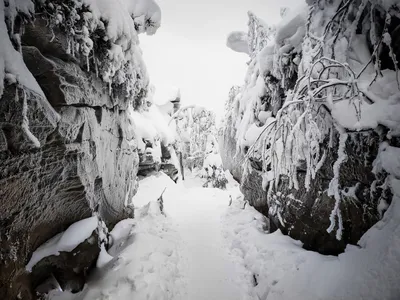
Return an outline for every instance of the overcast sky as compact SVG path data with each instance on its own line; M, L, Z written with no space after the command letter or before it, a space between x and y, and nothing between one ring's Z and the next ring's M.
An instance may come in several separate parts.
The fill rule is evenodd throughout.
M163 0L158 0L162 13L162 25L154 36L140 35L141 46L151 81L156 86L156 102L164 102L174 88L180 88L183 104L198 104L212 109L221 116L231 85L243 85L247 67L248 55L234 52L226 47L226 38L229 33L236 30L247 31L247 11L251 10L269 24L276 24L280 19L280 7L290 7L304 0Z

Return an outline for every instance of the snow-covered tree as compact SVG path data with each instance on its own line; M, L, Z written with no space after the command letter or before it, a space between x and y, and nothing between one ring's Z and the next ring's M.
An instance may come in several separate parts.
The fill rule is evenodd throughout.
M205 156L202 168L202 176L207 179L203 187L212 187L216 188L225 189L228 182L223 169L221 157L219 153L219 149L217 141L214 135L208 135L207 138L205 150Z
M207 142L211 136L216 136L215 118L215 114L211 111L199 106L194 105L190 105L181 108L173 115L170 122L176 122L176 131L179 137L178 143L180 144L179 148L183 155L184 166L190 169L202 167L205 156L205 152L207 147Z

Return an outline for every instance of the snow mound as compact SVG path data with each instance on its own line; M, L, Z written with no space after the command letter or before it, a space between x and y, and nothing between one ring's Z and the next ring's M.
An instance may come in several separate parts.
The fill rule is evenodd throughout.
M112 240L111 241L112 244L117 244L119 240L121 240L130 234L131 231L136 221L133 219L124 219L116 224L113 229L109 232L109 234Z
M158 153L161 158L161 144L167 146L171 144L175 141L175 133L172 127L169 126L166 116L161 111L157 105L152 105L147 110L139 112L134 110L131 106L128 110L128 116L133 122L136 128L135 133L137 137L138 145L140 151L144 152L146 148L145 140L151 141L153 143L153 147Z
M135 219L129 219L119 222L111 233L115 239L113 245L107 252L113 255L113 259L103 250L104 257L101 261L101 269L97 270L96 279L86 283L84 290L76 294L66 292L52 291L48 297L53 300L73 300L114 299L126 300L135 299L159 300L164 299L185 299L182 294L184 290L184 282L180 276L179 261L179 250L177 246L179 237L172 227L168 219L161 214L158 202L152 202L142 208L138 209L135 213Z
M249 49L248 44L247 33L239 31L235 31L233 32L232 32L228 35L226 45L231 49L234 51L249 54Z
M161 172L151 175L139 181L139 186L138 190L136 194L132 200L132 204L136 207L142 207L146 205L152 201L156 201L161 195L165 189L169 190L170 189L174 189L176 186L175 182L167 175L162 172Z
M96 266L97 268L101 268L107 265L109 262L113 260L113 258L112 256L108 254L107 250L105 248L104 244L105 243L101 244L100 251L98 258L96 262Z
M149 34L154 34L159 27L161 22L161 10L154 0L121 0L117 1L99 0L83 0L83 3L89 6L95 20L99 22L103 20L107 21L107 36L113 43L122 36L127 35L128 39L136 39L135 35L136 31L139 33L145 32Z
M31 272L33 267L40 261L44 258L49 256L56 255L56 256L60 254L60 252L70 252L76 248L80 244L90 237L98 225L98 220L97 215L89 218L81 220L73 224L65 231L57 235L49 240L44 244L34 251L30 260L26 266L27 271Z
M301 31L303 31L303 37L305 32L305 26L307 19L309 11L309 6L304 2L295 8L287 11L287 14L283 18L281 22L277 25L277 29L275 37L275 43L278 44L289 41L294 47L302 42L302 37L299 41L297 38ZM298 41L297 42L293 44L294 41Z
M361 239L358 246L348 246L345 252L337 257L323 255L302 249L302 243L282 234L279 230L271 234L266 233L266 218L249 205L245 206L243 202L234 200L223 218L226 238L231 252L247 270L242 276L244 282L257 282L256 286L250 290L250 295L256 299L277 300L316 300L320 299L329 300L339 299L346 300L362 300L397 299L400 294L400 287L396 284L392 284L397 280L400 273L400 223L400 198L396 195L392 204L386 213L384 219L367 231ZM394 189L399 189L399 181L394 179L390 182Z
M205 158L203 168L210 168L217 167L215 168L222 167L222 161L221 157L219 153L209 153Z

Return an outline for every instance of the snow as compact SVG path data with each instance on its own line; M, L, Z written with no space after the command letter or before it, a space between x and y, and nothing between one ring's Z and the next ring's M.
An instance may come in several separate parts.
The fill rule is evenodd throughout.
M272 114L270 111L260 111L258 115L258 118L264 125L268 119L269 118L273 115Z
M104 243L102 243L100 249L100 251L99 256L96 262L96 266L97 268L101 268L105 266L111 261L113 260L113 258L112 256L108 254L107 250L105 248Z
M157 176L152 177L146 185L142 185L142 192L149 195L150 201L135 211L135 219L127 219L117 224L111 233L114 242L108 251L114 258L107 255L107 262L87 284L82 292L75 295L66 292L52 291L50 300L126 299L208 300L212 299L281 300L363 300L399 299L400 289L397 283L400 272L400 181L392 177L390 183L395 196L383 219L363 235L358 246L348 245L345 252L337 257L323 255L302 249L302 243L284 235L279 230L269 235L266 224L266 218L249 205L245 205L238 185L228 173L229 182L227 190L200 188L201 183L189 172L187 177L189 181L184 184L176 184L166 190L163 196L163 208L165 215L161 213L159 205L155 200L152 189L157 186Z
M14 25L14 20L19 12L23 13L29 16L34 12L34 6L32 2L28 0L26 1L9 1L7 7L4 6L4 1L0 3L0 83L0 99L4 91L4 83L15 83L24 90L23 108L22 117L23 117L22 128L28 139L32 142L35 147L39 147L40 143L36 137L31 133L27 116L28 109L26 101L26 97L33 96L29 98L36 100L50 123L55 126L60 118L59 116L48 102L42 90L34 77L28 69L23 60L21 53L14 48L9 35L7 25L11 30ZM14 36L19 43L20 41L19 36Z
M390 128L390 136L396 136L400 135L400 93L397 86L396 75L396 71L387 70L383 70L384 77L379 76L372 86L368 87L369 83L373 81L374 73L365 78L359 84L362 92L374 102L370 104L365 101L360 102L357 108L360 111L358 115L355 106L347 101L342 101L334 103L332 110L332 115L339 124L346 128L353 130L360 130L376 128L380 124Z
M247 37L247 33L239 31L234 31L229 34L227 38L227 42L226 43L229 48L237 52L241 52L244 53L249 54L249 49Z
M247 273L242 274L243 281L249 281L254 274L257 280L257 285L250 288L250 299L283 300L345 299L352 300L397 299L400 295L400 287L394 283L399 279L398 275L400 271L400 228L399 224L400 212L400 202L397 195L393 200L394 204L389 207L390 211L383 220L370 229L361 239L358 246L349 245L344 253L337 257L331 256L324 256L301 248L301 243L282 234L279 230L271 234L265 234L265 217L248 205L243 210L243 202L235 200L222 217L227 238L231 251L237 258L238 263L246 267ZM398 194L399 181L392 180L393 191Z
M260 127L255 124L251 124L246 132L243 143L242 145L247 146L251 146L255 144L256 142L262 135L270 125L271 124L275 121L275 118L271 117L267 117L271 115L270 113L263 114L263 116L266 117L265 121L265 125Z
M159 141L166 146L167 146L174 142L175 138L175 133L172 127L170 127L167 120L167 116L163 114L157 105L152 105L147 110L139 112L132 109L132 107L129 107L128 112L128 116L133 122L135 126L135 133L137 137L139 149L144 152L145 148L145 144L142 139L145 139L154 142ZM161 153L161 147L157 150Z
M12 18L9 23L13 23L18 11L23 11L30 15L34 11L32 1L19 2L17 8L16 6L5 9L4 2L0 2L0 35L1 39L0 50L0 97L3 95L5 73L8 73L14 75L19 83L23 86L36 93L45 99L45 97L37 82L24 63L21 53L14 49L7 31L6 20L6 15ZM15 5L14 1L10 1L10 3Z
M87 72L94 66L97 75L101 77L104 82L108 84L110 95L113 91L113 86L122 86L125 98L131 99L149 88L149 80L147 70L142 57L142 52L139 46L139 34L144 33L151 35L155 33L161 24L161 10L154 0L118 0L114 1L102 0L75 0L70 3L70 7L58 5L54 6L50 1L44 1L49 9L49 21L52 26L59 26L61 17L67 25L68 37L68 48L67 52L73 56L78 52L86 57ZM95 52L94 46L99 38L107 42L108 46L105 58L102 53ZM99 36L100 31L103 36Z
M33 267L44 258L49 256L56 255L56 256L60 254L60 252L70 252L76 248L80 244L90 237L98 225L98 220L97 215L89 218L81 220L69 226L67 230L57 235L49 240L34 251L30 260L26 266L27 271L31 272Z
M108 21L107 31L107 35L112 42L116 42L119 37L127 35L128 39L136 40L136 34L135 23L140 25L139 33L144 31L150 34L154 34L157 29L160 25L161 19L161 11L157 4L152 0L120 0L113 2L106 0L83 0L83 3L89 6L94 18L98 21L102 19ZM146 28L143 21L149 21L153 25Z
M288 11L281 21L277 26L277 30L276 34L275 39L276 44L280 44L287 40L294 47L300 44L305 33L305 26L308 15L309 10L309 6L303 1L301 4L294 8Z
M283 14L282 21L277 25L275 30L266 31L267 26L261 20L250 14L248 42L252 51L244 84L240 91L227 107L227 118L232 119L231 123L226 125L236 140L237 147L236 152L242 152L246 159L254 159L263 163L262 170L263 188L268 190L267 202L271 202L271 195L278 186L281 175L287 175L290 181L288 187L298 189L301 183L307 190L316 185L312 182L316 177L318 172L326 162L328 146L338 151L337 160L334 164L334 174L329 189L329 195L334 197L335 203L330 218L329 233L334 231L338 240L342 238L343 225L340 207L340 200L345 193L339 182L340 166L346 159L345 146L346 138L345 132L358 131L370 131L383 128L388 129L383 146L389 150L386 154L382 153L376 163L376 172L383 169L396 177L400 175L398 169L390 164L397 161L397 147L387 148L392 143L391 139L400 135L400 95L397 79L397 72L392 70L375 70L378 64L371 63L371 55L365 31L356 31L356 21L347 29L344 24L338 36L334 38L335 29L325 33L326 25L336 13L340 1L329 1L312 6L312 1L303 2ZM398 1L363 1L360 8L375 2L386 10L392 5L398 6ZM297 166L306 162L306 174L304 183L297 180ZM333 145L333 137L338 131L341 135L340 145ZM381 216L388 204L382 201L377 205ZM383 43L390 44L393 38L388 32L383 37ZM292 91L287 87L294 84L290 78L297 72L297 81ZM334 72L322 72L322 66L327 67ZM320 113L322 105L326 107L328 114ZM357 13L356 19L362 17L363 9ZM395 8L386 15L389 22L389 13L394 16ZM364 30L369 28L367 24L363 24ZM313 87L322 78L322 83ZM245 177L250 172L243 172Z
M333 169L334 176L331 181L329 185L328 194L329 196L333 196L335 200L335 204L329 218L330 220L330 225L326 232L330 233L335 228L336 224L336 216L337 218L338 228L336 232L336 236L337 240L341 240L343 227L341 212L340 207L340 203L342 198L340 194L339 182L340 174L340 170L341 164L347 160L347 155L345 152L346 141L348 137L348 134L342 133L339 138L338 159L334 162Z
M156 201L161 195L165 189L169 190L175 188L175 184L167 174L160 172L151 175L139 181L139 187L137 192L132 200L132 204L136 207L142 207L146 205L152 201Z
M209 167L209 168L216 167L218 167L217 168L222 166L222 161L221 157L219 153L209 153L205 158L203 166L204 168Z
M400 179L400 148L390 146L387 141L380 144L378 156L374 162L374 171L377 172L381 171L382 169L399 179Z
M113 229L109 232L109 234L111 238L111 244L115 245L125 237L128 236L132 229L136 221L133 219L124 219L116 224Z
M82 292L74 295L67 292L63 293L54 290L50 295L50 299L66 300L73 299L87 300L96 299L147 299L151 300L174 299L185 299L184 295L180 296L184 289L184 282L179 272L182 268L180 260L180 251L178 247L180 240L178 232L176 232L170 219L165 217L161 212L156 199L152 199L149 203L136 210L134 220L121 221L111 233L116 239L108 252L113 255L114 259L97 271L95 278L89 281ZM142 187L144 193L152 194L153 184L146 188Z

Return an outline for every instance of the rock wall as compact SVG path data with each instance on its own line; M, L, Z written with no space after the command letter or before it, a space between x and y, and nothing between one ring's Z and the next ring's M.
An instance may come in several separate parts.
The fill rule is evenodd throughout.
M391 202L392 194L386 182L387 174L373 169L380 143L388 138L387 132L393 128L387 125L384 118L360 128L357 124L363 123L362 109L358 111L348 105L339 106L335 112L337 103L327 103L324 88L337 97L338 104L347 101L345 91L328 89L330 78L347 78L340 64L344 63L362 78L354 90L362 89L364 82L369 82L365 94L388 98L399 92L389 87L384 97L381 88L384 82L390 82L394 72L386 70L374 79L374 72L370 64L371 53L368 49L375 49L368 39L368 25L363 31L360 20L376 9L380 13L387 8L381 7L372 9L376 3L371 0L360 6L341 6L340 1L323 2L317 1L294 9L276 26L268 26L253 14L249 13L249 25L248 42L250 61L244 85L230 94L226 107L226 114L220 137L221 152L224 165L241 183L241 188L246 200L269 218L271 230L279 229L284 233L303 242L304 248L326 254L340 254L348 244L357 244L361 236L380 219ZM394 70L393 61L386 65L385 49L381 54L382 68ZM377 110L381 109L378 104L361 97L361 106L375 105ZM327 66L326 62L320 61L322 67L318 69L319 58L326 59L329 63L338 62L335 66ZM384 23L384 18L377 18L373 26L377 28ZM342 116L350 113L354 115L354 121L345 120ZM395 28L398 20L393 16L389 28ZM338 67L334 72L324 73L326 69ZM320 43L313 37L320 37L324 42ZM363 53L354 59L354 52ZM395 138L389 137L391 144L395 143ZM392 48L393 52L399 53L399 48ZM313 160L318 161L313 169ZM336 32L330 28L341 28ZM396 32L389 29L391 36ZM337 187L337 194L331 192ZM339 140L346 136L344 143Z
M25 270L25 266L34 250L47 240L77 221L95 214L110 227L133 212L125 205L136 193L136 177L139 160L134 126L126 110L131 106L139 107L146 93L148 81L142 62L128 61L126 66L135 72L134 87L127 93L128 80L109 82L99 75L95 62L105 65L109 63L107 52L112 43L105 43L104 30L90 32L90 37L97 48L98 53L90 52L93 60L88 67L89 57L81 52L71 53L71 35L63 26L57 26L45 17L50 8L59 7L56 2L36 2L36 15L32 15L31 22L19 27L23 14L16 14L15 22L8 22L16 28L8 28L9 32L15 30L21 37L14 46L20 49L25 64L44 93L40 94L22 85L12 76L6 80L0 103L0 299L36 299L34 289L52 274L64 286L76 286L71 290L80 290L89 269L95 261L99 251L97 233L77 250L79 259L63 252L59 257L52 256L41 262L30 273ZM69 1L65 6L79 14L88 11L89 7L74 8Z

